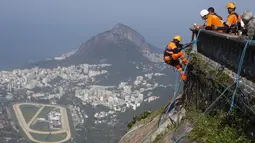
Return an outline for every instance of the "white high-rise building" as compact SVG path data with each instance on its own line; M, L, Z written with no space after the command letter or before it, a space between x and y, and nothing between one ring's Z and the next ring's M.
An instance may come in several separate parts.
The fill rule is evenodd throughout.
M89 71L89 67L88 64L84 64L83 66L83 70L84 74L86 74L87 75Z
M136 110L136 105L134 103L133 108L133 110Z
M135 97L133 96L131 96L131 102L135 102Z
M127 94L131 94L132 90L131 91L131 87L127 86L124 87L124 92Z
M129 96L125 96L125 101L129 101L130 99L130 97Z
M62 95L64 94L64 91L63 87L59 87L59 94Z
M144 94L139 94L138 97L138 99L140 102L143 101L144 96L142 95Z

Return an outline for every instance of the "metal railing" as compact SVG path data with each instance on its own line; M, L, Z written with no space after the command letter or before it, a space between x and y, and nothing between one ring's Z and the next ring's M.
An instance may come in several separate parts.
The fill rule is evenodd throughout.
M234 36L227 34L206 30L201 30L200 35L198 39L197 46L197 51L207 57L235 72L237 71L239 61L243 50L245 46L246 41L245 41L238 39ZM241 76L253 82L255 82L255 45L254 43L250 43L245 56L241 73ZM192 29L190 29L194 32L197 32Z

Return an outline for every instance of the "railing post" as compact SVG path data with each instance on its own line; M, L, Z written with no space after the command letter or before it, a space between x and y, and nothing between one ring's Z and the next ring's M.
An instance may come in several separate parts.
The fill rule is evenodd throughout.
M197 40L197 31L191 28L190 29L192 32L192 41ZM193 45L192 43L192 47L193 51L192 49L191 53L197 53L197 45L195 42Z

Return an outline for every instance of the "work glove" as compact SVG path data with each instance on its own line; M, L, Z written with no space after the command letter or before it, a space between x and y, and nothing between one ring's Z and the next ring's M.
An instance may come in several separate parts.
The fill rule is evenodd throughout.
M197 40L194 40L189 43L192 44L196 43Z

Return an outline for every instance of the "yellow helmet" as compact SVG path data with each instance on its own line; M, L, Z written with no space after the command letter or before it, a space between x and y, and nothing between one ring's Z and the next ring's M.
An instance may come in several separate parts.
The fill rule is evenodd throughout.
M175 39L179 41L180 43L182 41L182 37L180 35L176 35L176 37L175 35L173 39Z
M236 8L236 6L233 2L229 2L226 7L228 9L229 8L233 8L231 9Z

